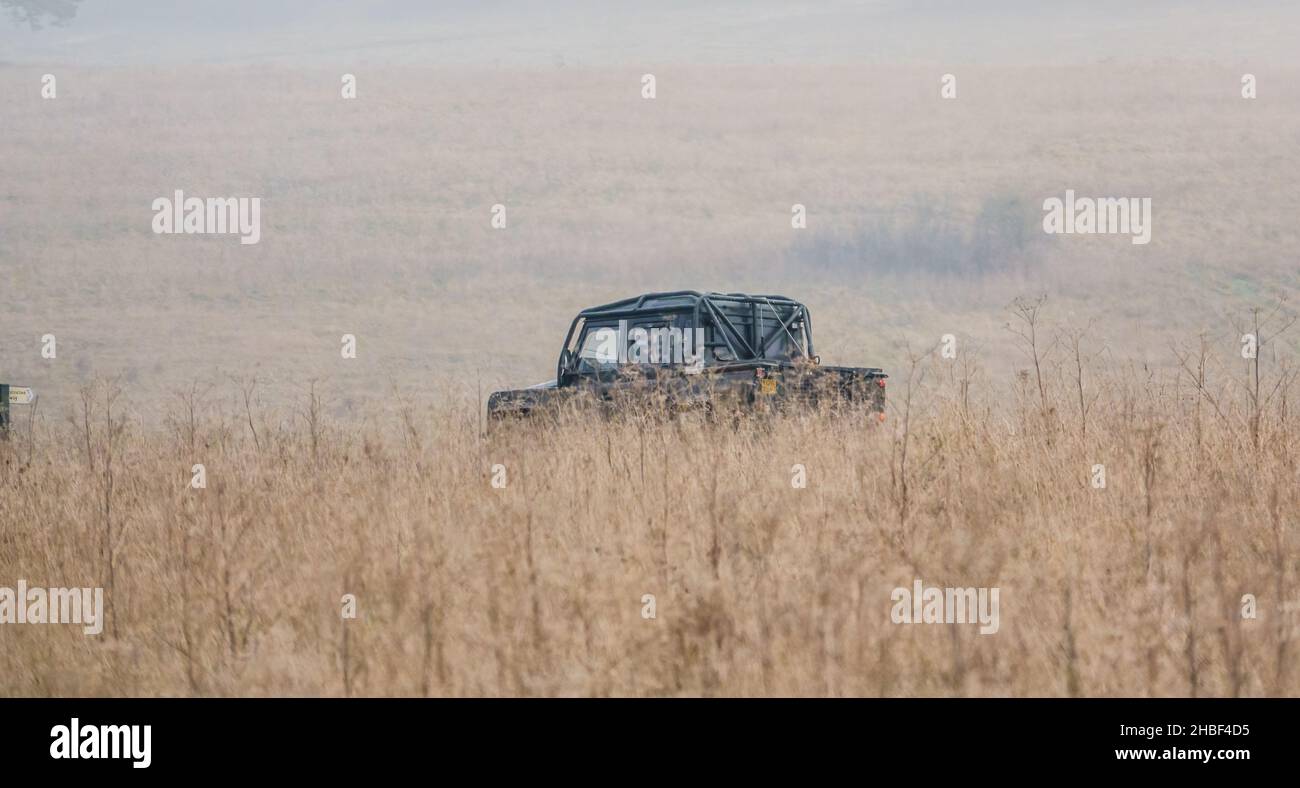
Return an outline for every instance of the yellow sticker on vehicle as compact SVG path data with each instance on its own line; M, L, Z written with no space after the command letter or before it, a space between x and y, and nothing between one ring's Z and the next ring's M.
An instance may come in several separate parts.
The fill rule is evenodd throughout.
M776 394L777 388L777 381L772 378L765 378L760 380L759 393L766 395L772 395Z

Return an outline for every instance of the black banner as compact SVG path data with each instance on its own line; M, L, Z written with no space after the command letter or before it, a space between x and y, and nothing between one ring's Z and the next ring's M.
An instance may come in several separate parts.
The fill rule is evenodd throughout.
M515 772L531 776L685 774L827 777L846 771L866 777L883 775L881 765L919 769L917 777L946 773L1045 776L1098 773L1190 776L1197 773L1221 775L1287 768L1293 761L1295 700L1013 700L1009 699L761 700L657 699L653 700L21 699L0 703L0 738L6 771L18 769L48 776L221 777L268 775L374 776L431 769L430 778L451 777L450 766L488 777Z

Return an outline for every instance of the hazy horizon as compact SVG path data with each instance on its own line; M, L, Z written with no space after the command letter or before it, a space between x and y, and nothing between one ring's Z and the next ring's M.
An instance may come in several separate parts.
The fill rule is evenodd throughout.
M1162 0L1139 5L1106 0L1080 5L1049 7L1027 0L974 4L951 0L801 3L761 2L672 2L653 5L588 2L443 2L434 7L411 0L386 0L357 9L347 2L262 2L242 0L201 7L178 5L162 0L128 0L109 4L95 0L3 0L0 4L0 64L143 65L278 63L309 65L340 63L511 66L612 66L652 63L712 64L939 63L992 65L1030 62L1049 65L1176 60L1230 64L1292 61L1300 14L1293 4L1278 2L1227 3Z

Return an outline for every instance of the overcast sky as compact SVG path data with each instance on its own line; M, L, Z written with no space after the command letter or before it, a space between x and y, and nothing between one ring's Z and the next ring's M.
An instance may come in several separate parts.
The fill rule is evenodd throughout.
M692 63L816 63L833 62L1076 63L1115 59L1141 62L1168 59L1233 63L1292 59L1300 37L1298 2L1287 1L1099 0L1066 3L1037 0L826 0L819 2L756 0L663 0L628 2L589 0L444 0L432 3L413 0L223 0L219 2L179 2L175 0L0 0L0 63L98 65L269 62L312 63L412 63L486 65L614 65L665 62Z

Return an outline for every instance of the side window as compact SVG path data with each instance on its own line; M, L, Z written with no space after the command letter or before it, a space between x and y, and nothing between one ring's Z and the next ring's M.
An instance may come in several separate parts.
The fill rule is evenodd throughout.
M667 332L668 324L662 320L643 319L629 323L628 328L626 358L628 363L637 365L666 364L671 362L671 338Z
M647 317L620 323L587 324L581 337L576 343L576 371L581 374L597 374L616 371L619 366L653 367L697 364L704 341L704 332L696 332L689 326L690 316L667 314Z
M646 364L659 367L697 367L702 364L705 341L705 331L695 329L692 313L668 313L631 322L629 329L627 358L630 363Z

